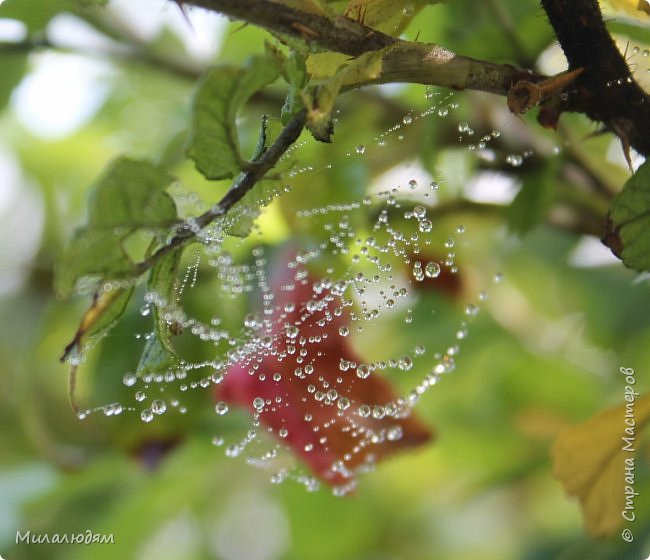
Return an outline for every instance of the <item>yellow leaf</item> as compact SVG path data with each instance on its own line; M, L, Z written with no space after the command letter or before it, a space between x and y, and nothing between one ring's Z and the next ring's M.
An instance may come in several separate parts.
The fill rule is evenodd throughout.
M625 431L632 420L634 424L635 443L639 441L640 432L650 419L650 394L646 394L633 401L601 411L586 422L570 428L561 433L555 442L551 451L554 475L562 484L566 492L579 500L586 529L592 536L601 537L610 536L620 529L624 521L621 513L625 505L625 460L635 457L630 449L625 450L626 442L621 438L630 436Z
M650 20L650 0L606 0L606 3L610 5L615 10L625 12L633 17L642 21L646 21Z
M342 87L349 85L370 81L379 77L382 71L384 53L387 48L375 51L367 52L339 67L332 77L325 80L314 88L309 88L303 91L303 101L307 111L308 121L307 126L317 140L329 142L332 131L331 124L331 113L338 95Z
M425 5L435 3L435 1L423 0L350 0L344 13L348 17L356 20L368 26L389 34L399 36L411 20Z
M350 58L348 55L332 52L310 54L306 59L306 68L308 73L313 80L321 80L333 77L337 72Z
M317 0L270 0L276 3L284 5L291 8L305 12L310 13L321 15L325 15L325 12L320 4Z

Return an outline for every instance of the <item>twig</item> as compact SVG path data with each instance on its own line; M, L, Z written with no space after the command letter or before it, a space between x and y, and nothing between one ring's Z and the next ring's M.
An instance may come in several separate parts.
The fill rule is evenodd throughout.
M280 159L299 137L306 123L306 110L303 109L289 121L275 141L260 157L251 164L251 168L237 179L219 202L210 209L193 220L193 227L181 230L165 245L156 251L152 256L137 264L136 269L137 275L141 275L154 265L159 259L185 244L195 239L197 230L201 230L225 214L253 188Z
M604 23L597 0L542 0L542 4L569 63L569 70L584 68L583 72L576 78L574 85L575 92L570 96L566 110L585 113L591 120L603 122L608 129L620 137L626 152L630 146L643 155L650 155L650 96L635 82L623 55L617 48Z
M355 84L351 87L359 87L373 83L401 82L440 86L457 90L469 89L506 95L513 84L522 79L536 81L542 77L509 65L501 65L460 56L438 45L401 40L364 25L358 21L339 15L330 16L298 10L279 3L262 0L188 0L187 4L198 6L259 26L280 35L302 40L315 50L328 50L356 57L364 53L389 47L382 61L383 66L380 75L372 81Z

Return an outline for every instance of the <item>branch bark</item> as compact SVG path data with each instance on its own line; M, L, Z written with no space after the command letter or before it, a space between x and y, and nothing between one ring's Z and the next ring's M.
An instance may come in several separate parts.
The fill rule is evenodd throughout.
M569 98L566 110L585 113L592 120L604 123L606 127L620 137L625 148L632 147L638 152L646 156L650 155L650 97L635 81L626 62L606 28L597 0L542 0L542 4L568 61L570 70L582 68L582 72L575 80L574 91Z
M364 53L389 47L384 58L381 75L371 82L357 83L353 87L360 87L371 84L397 82L439 86L457 90L468 89L506 95L514 83L523 79L535 82L544 78L529 71L518 69L510 65L496 64L458 55L438 45L400 40L341 15L328 16L299 10L268 0L187 0L187 4L204 8L266 29L280 35L300 40L316 50L328 50L355 57Z

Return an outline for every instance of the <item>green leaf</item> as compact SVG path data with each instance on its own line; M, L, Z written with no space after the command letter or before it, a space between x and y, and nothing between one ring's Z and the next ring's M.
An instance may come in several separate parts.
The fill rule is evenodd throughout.
M108 0L5 0L0 6L0 18L9 18L18 20L23 22L30 31L38 31L44 29L52 18L62 12L73 12L78 8L84 8L89 6L106 4Z
M506 211L506 218L509 229L518 235L523 236L543 221L554 197L555 191L555 184L554 180L555 170L553 165L549 164L544 167L542 171L536 171L525 175L521 188Z
M77 231L70 245L66 248L55 269L55 289L59 295L66 296L72 293L80 280L116 279L133 278L136 273L135 264L127 252L125 244L130 236L137 232L162 233L172 225L176 218L175 202L164 190L174 179L148 162L120 158L112 163L93 189L89 203L89 216L87 225Z
M646 161L626 183L623 188L614 198L610 207L603 241L623 262L627 267L640 271L650 271L650 162Z
M178 363L178 357L171 341L172 334L178 331L174 317L178 315L179 307L176 301L176 279L182 250L178 249L164 257L152 268L147 286L148 296L152 300L154 323L154 335L147 341L137 369L137 375L165 371Z
M348 17L362 22L367 26L398 37L404 30L413 18L425 5L437 3L441 0L350 0L345 12Z
M2 78L0 81L0 110L4 108L8 102L15 86L19 84L25 73L27 65L27 55L24 53L0 52L0 75Z
M282 123L287 124L292 117L302 108L301 96L301 92L307 82L307 73L304 56L295 51L291 52L285 63L285 70L289 86L289 91L282 109Z
M201 80L194 98L192 125L190 134L188 154L195 162L197 169L208 179L214 180L234 177L248 165L240 153L236 124L237 112L255 92L274 81L279 76L279 70L273 59L262 57L253 57L245 68L239 68L222 66L208 70Z

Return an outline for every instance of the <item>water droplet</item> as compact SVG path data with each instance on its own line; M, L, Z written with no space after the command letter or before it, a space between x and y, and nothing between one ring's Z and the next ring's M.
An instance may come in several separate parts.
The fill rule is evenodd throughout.
M424 233L429 233L432 229L432 224L431 220L427 219L424 219L419 222L419 230Z
M372 407L372 414L373 418L380 420L384 418L386 413L386 411L384 407L380 405L376 405Z
M518 167L522 165L523 161L523 157L521 155L513 154L509 154L506 158L506 163L514 167Z
M464 133L469 135L473 135L474 131L469 124L469 123L463 121L459 123L457 128L459 133L463 134Z
M420 219L425 217L427 213L426 209L424 206L418 205L413 210L413 214L416 218Z
M219 446L223 445L224 441L223 437L219 436L214 436L212 439L212 444L215 446Z
M151 409L147 408L147 409L142 410L140 416L142 421L148 423L152 421L154 417L154 414Z
M427 263L424 271L425 275L429 278L435 278L440 275L441 269L437 262L432 261Z
M413 365L413 362L410 356L405 355L401 357L400 357L398 361L398 368L404 371L407 371L411 369Z
M359 145L357 146L356 146L355 150L357 154L362 155L365 153L366 149L367 148L363 145Z
M408 114L404 116L402 120L403 124L408 125L412 123L413 119L411 115L409 114Z
M345 397L341 397L338 401L337 404L338 408L343 411L348 409L350 407L350 403L349 399Z
M237 445L232 445L227 448L226 449L225 453L228 458L234 458L238 457L241 452L241 447Z
M465 311L466 315L470 316L474 316L478 314L479 310L479 309L476 305L472 304L468 304L466 307Z
M141 402L145 400L146 399L146 395L144 392L140 391L139 391L135 393L134 397L137 402Z
M151 410L152 410L154 414L160 415L166 412L167 408L166 402L160 399L155 399L151 404Z
M341 326L338 331L340 336L344 337L348 336L349 332L349 328L346 326Z
M223 401L219 401L215 406L215 412L219 415L224 415L228 412L229 408L228 404L227 403Z
M389 441L397 441L401 439L403 435L403 431L401 427L402 426L395 426L390 428L387 432L386 436Z
M137 376L134 373L128 372L124 374L123 379L123 384L128 387L131 387L136 384L137 380Z
M287 337L291 339L295 339L299 334L299 330L297 326L292 325L287 327L286 331Z
M260 412L263 410L265 403L264 399L260 397L256 397L253 401L253 407L254 407L256 411Z
M357 367L356 372L357 377L364 379L368 378L370 374L370 370L368 366L366 364L362 364Z

